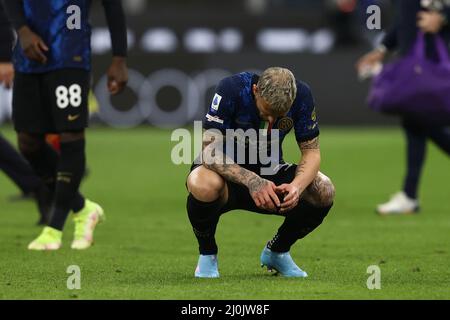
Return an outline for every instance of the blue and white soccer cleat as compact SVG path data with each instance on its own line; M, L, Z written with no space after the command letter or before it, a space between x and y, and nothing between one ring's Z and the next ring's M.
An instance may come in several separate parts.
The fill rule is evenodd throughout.
M261 267L266 266L269 271L275 270L280 274L285 277L307 277L307 273L300 269L295 263L289 253L290 252L280 253L274 252L269 249L265 247L261 254Z
M195 272L195 277L200 278L217 278L219 277L218 266L217 255L200 255L199 258L197 266Z

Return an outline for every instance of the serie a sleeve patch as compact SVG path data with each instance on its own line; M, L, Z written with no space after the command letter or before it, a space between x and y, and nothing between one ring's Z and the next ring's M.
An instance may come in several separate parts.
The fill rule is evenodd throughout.
M213 98L211 106L211 110L218 111L220 103L222 99L222 96L216 93Z

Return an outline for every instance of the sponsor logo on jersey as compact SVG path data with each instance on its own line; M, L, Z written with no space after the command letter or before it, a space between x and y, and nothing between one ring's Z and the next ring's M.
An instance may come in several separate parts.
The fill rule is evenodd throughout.
M209 122L216 122L220 124L222 124L225 122L217 116L213 116L209 114L206 114L206 117Z
M211 105L211 109L217 111L218 111L219 107L222 97L221 95L220 97L220 95L216 93L214 97Z

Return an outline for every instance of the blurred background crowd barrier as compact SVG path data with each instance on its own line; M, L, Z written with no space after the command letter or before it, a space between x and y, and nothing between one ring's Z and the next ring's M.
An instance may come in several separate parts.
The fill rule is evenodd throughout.
M105 73L110 61L110 40L100 1L95 2L91 12L93 61L93 79L92 120L112 126L126 128L146 124L159 127L172 128L190 124L193 120L201 119L209 105L216 85L223 77L242 71L260 71L270 66L283 66L292 69L296 76L310 84L315 97L321 124L334 125L389 125L395 123L395 119L383 117L368 110L365 102L369 82L359 82L353 66L357 58L377 42L383 34L383 30L367 30L366 23L368 16L366 10L369 5L379 5L382 13L382 28L388 27L390 16L389 1L373 0L229 0L125 0L124 5L127 13L130 75L129 87L123 95L111 99L107 93ZM0 123L10 120L10 92L2 90L0 94Z

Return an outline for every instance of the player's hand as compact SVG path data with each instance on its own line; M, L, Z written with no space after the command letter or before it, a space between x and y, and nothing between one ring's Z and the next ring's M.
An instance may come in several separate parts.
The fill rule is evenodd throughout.
M248 184L250 194L256 205L259 208L273 212L277 212L281 204L280 200L277 195L275 191L276 187L274 183L268 180L262 178L258 176L253 177Z
M128 69L126 63L126 58L122 57L113 57L112 63L107 72L108 82L107 84L110 94L115 95L119 93L124 90L128 81Z
M41 64L45 64L48 60L45 54L49 49L40 36L35 33L27 26L22 26L18 31L19 38L20 44L26 57L31 60L40 62Z
M362 57L358 60L355 66L359 74L364 72L362 71L368 68L372 68L377 64L381 63L385 56L385 52L381 51L382 50L375 49Z
M284 213L289 211L293 209L297 206L300 199L301 191L299 187L293 184L283 184L281 185L276 187L276 193L284 195L283 201L281 204L280 213Z
M445 17L441 14L439 12L433 11L420 11L417 15L417 25L419 29L426 33L430 33L435 34L439 32L444 25L445 23Z
M14 69L12 63L0 63L0 84L4 85L7 89L11 88L13 83L14 75Z

